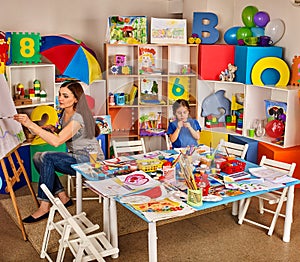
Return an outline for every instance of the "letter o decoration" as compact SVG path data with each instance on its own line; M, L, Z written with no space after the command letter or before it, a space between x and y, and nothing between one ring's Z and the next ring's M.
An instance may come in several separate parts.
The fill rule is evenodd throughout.
M275 85L276 86L287 86L290 76L290 71L288 65L281 59L277 57L264 57L257 61L253 67L251 73L251 78L253 85L265 86L261 79L261 76L264 70L270 68L274 69L278 71L280 75L280 77L278 81Z

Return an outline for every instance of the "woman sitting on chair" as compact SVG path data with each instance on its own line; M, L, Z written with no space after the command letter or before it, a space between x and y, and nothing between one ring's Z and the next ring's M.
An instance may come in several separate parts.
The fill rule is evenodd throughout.
M62 110L60 121L61 131L57 130L54 126L41 127L31 121L26 114L15 114L14 119L29 129L30 131L39 136L49 144L56 147L65 143L69 152L38 152L34 155L33 160L35 166L40 175L39 179L38 196L38 200L40 200L40 207L34 213L23 220L24 223L31 223L39 221L48 217L50 208L50 203L46 195L40 187L41 184L45 184L54 195L57 195L67 208L72 205L72 201L67 195L55 171L70 175L75 176L76 172L71 166L72 164L89 162L89 152L94 151L98 151L98 159L104 159L103 153L96 138L100 131L94 120L91 112L88 106L82 86L78 81L67 81L62 84L60 88L58 101ZM53 133L59 131L56 135Z

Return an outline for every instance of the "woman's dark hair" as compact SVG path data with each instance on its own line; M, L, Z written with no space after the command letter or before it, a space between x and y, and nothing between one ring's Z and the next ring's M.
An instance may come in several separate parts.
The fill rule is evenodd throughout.
M187 108L190 113L190 107L188 101L184 99L179 99L175 101L173 105L173 114L175 115L178 108L182 106Z
M88 138L96 137L100 134L100 130L94 119L92 114L89 108L82 86L79 81L75 80L70 80L72 81L67 81L62 84L61 87L65 87L69 89L74 95L78 102L74 104L74 110L82 116L86 129L86 133ZM89 128L92 126L96 127L93 129Z

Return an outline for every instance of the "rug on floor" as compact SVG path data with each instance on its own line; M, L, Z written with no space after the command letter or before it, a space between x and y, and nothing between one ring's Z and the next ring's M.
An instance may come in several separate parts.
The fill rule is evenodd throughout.
M117 204L118 232L119 236L137 232L148 229L148 224L143 220L121 205ZM46 227L47 220L45 220L32 224L24 224L28 239L37 252L40 254L42 245L44 232ZM99 224L101 231L102 229L102 203L95 201L83 201L83 209L87 214L88 218L95 223ZM29 216L36 208L31 196L29 195L17 196L17 202L22 218ZM158 226L188 218L223 209L229 206L222 205L218 207L213 208L197 212L184 217L180 217L157 222ZM10 198L0 200L1 204L16 224L18 225L16 214ZM55 253L58 249L58 245L59 235L55 231L51 236L48 247L48 253ZM67 209L71 214L75 214L75 204ZM60 219L58 214L56 219ZM20 237L22 237L20 230Z

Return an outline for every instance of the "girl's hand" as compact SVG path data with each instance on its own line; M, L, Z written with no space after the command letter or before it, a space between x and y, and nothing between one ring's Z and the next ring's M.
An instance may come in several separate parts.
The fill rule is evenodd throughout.
M183 126L187 128L191 128L190 122L186 121L188 122L184 122L183 125Z
M22 124L23 126L28 127L32 124L32 122L29 118L28 115L24 114L18 114L14 115L14 120L15 120Z
M182 121L178 121L178 125L177 123L178 128L182 128L184 126L184 122Z

